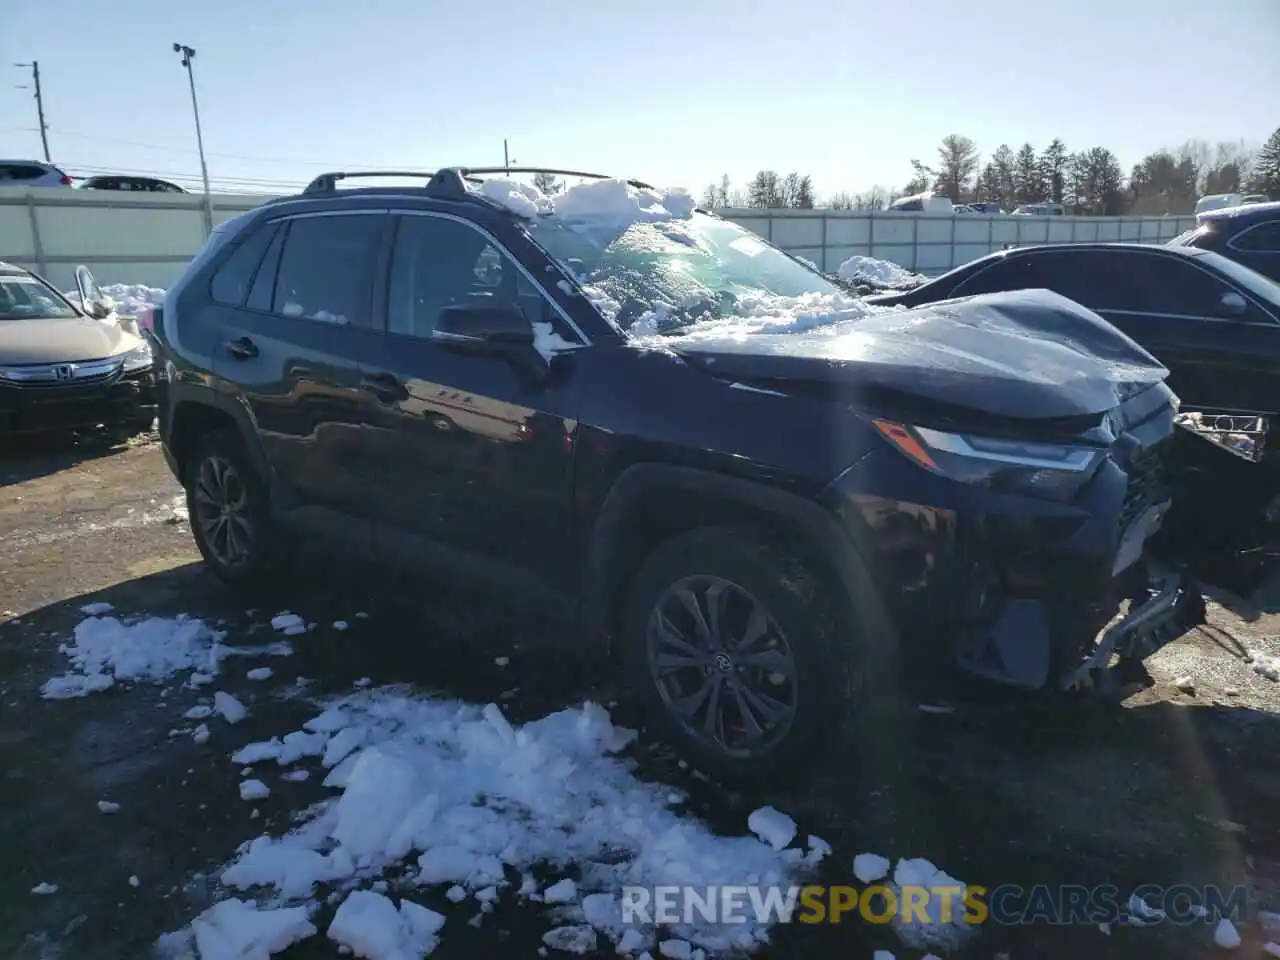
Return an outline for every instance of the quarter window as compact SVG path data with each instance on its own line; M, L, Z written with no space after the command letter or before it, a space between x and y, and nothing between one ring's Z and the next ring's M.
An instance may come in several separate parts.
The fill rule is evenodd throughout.
M237 307L243 305L247 297L251 282L269 244L276 232L276 225L270 224L253 232L250 236L246 237L214 274L211 285L211 295L216 302Z

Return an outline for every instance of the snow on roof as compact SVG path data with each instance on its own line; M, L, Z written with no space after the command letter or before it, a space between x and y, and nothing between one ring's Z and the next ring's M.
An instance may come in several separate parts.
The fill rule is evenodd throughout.
M577 221L605 221L613 223L647 222L689 218L696 208L696 202L687 189L678 187L660 190L636 187L619 178L590 180L571 187L558 195L548 196L534 186L503 177L494 177L484 181L473 189L522 217L531 217L541 214L553 214L560 218Z

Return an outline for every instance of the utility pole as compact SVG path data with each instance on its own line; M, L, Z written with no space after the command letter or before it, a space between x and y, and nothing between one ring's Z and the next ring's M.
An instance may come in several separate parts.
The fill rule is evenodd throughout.
M504 138L504 167L509 174L510 163L508 148L508 142L506 138Z
M205 203L205 225L206 235L212 232L212 222L213 216L211 194L202 138L192 63L196 53L196 49L174 42L173 51L181 55L181 62L188 74L202 175Z
M19 63L14 65L21 68L30 67L32 71L34 90L34 96L37 106L40 131L45 161L50 164L51 158L47 136L47 126L44 113L39 69L37 60L30 63ZM24 86L20 86L19 89L29 89Z

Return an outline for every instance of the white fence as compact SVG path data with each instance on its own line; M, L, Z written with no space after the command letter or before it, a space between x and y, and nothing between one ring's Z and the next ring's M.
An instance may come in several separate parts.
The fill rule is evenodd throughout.
M167 286L204 243L205 233L202 195L132 194L111 191L31 190L1 188L0 193L0 258L39 270L61 289L72 289L74 266L87 263L101 282ZM1195 217L1082 217L940 216L931 214L845 211L732 209L718 212L790 252L833 272L848 257L858 254L886 260L931 276L1011 244L1103 241L1162 242L1193 226ZM262 195L213 195L213 221L219 223L270 199Z

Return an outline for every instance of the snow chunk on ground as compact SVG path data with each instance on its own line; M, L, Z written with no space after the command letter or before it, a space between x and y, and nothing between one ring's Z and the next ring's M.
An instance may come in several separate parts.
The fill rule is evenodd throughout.
M891 864L887 858L873 853L858 854L854 859L853 870L855 876L860 882L868 884L884 878L889 872Z
M115 802L104 800L97 801L97 806L100 811L105 814L113 814L119 811L120 807L120 804Z
M855 282L864 281L885 285L914 282L919 279L918 275L894 263L870 257L855 255L842 262L838 268L837 275L843 279Z
M221 882L230 887L245 889L255 886L275 886L286 898L305 898L311 896L315 884L348 876L354 866L346 856L323 855L310 848L300 838L288 837L278 840L265 836L260 836L250 843L241 857L221 875Z
M421 957L433 951L438 941L436 935L445 922L445 917L420 905L403 899L399 909L385 896L371 891L355 891L349 895L338 909L327 931L327 937L351 950L356 956L373 960L405 960L410 957Z
M768 843L776 850L783 850L796 836L796 825L793 819L770 806L766 806L753 811L748 818L748 828L762 840Z
M974 932L975 928L964 922L963 892L965 885L924 858L904 859L899 860L889 887L901 903L902 887L916 886L931 889L946 887L955 889L950 898L949 922L943 920L943 893L931 894L928 904L913 913L911 922L905 922L900 914L895 914L891 923L901 940L909 946L919 949L941 947L951 953Z
M575 882L569 878L565 878L547 888L542 895L545 903L564 903L576 901L577 897L577 888Z
M248 710L236 697L223 691L217 691L214 695L214 709L219 714L230 724L235 724L248 717Z
M274 630L279 631L287 631L292 628L301 627L305 629L305 621L299 615L286 611L271 618L271 625Z
M593 952L597 946L597 933L590 925L571 925L555 928L548 931L542 936L543 944L552 949L582 955Z
M305 906L283 909L260 909L255 904L235 899L220 901L196 918L192 924L197 949L201 960L265 960L269 955L283 951L295 942L314 935L318 930L310 923Z
M263 799L270 795L270 790L265 783L257 779L249 779L242 781L239 785L239 794L242 800L249 801Z
M552 209L552 201L535 186L507 178L495 177L483 181L478 190L484 196L500 204L519 216L530 218L542 213L550 213Z
M46 882L42 882L30 889L31 894L44 896L56 894L59 888L57 885Z
M49 700L86 696L124 681L161 681L182 670L208 668L212 660L215 670L217 655L213 649L225 634L210 629L202 620L182 617L170 618L152 617L129 623L114 617L91 617L80 622L74 629L72 642L59 648L72 662L75 671L48 680L42 687L42 695Z
M202 723L192 732L192 739L197 744L205 744L209 739L211 734L207 725Z
M341 796L309 810L305 822L280 842L309 849L315 856L267 851L258 841L240 855L252 865L251 876L263 877L267 864L282 872L269 882L282 892L318 875L325 857L339 858L350 873L369 879L418 853L416 882L477 891L504 884L507 867L527 875L536 864L575 874L577 883L563 885L572 903L585 893L593 921L614 938L623 933L612 917L623 886L688 885L698 887L748 882L789 887L806 871L805 863L793 863L752 836L720 837L685 812L669 808L669 787L638 781L629 762L612 756L635 736L614 726L606 710L593 702L519 726L512 725L495 705L484 707L420 695L402 687L361 690L337 700L304 727L337 730L327 746L325 760L341 739L347 755L324 782L343 789ZM686 940L712 953L748 948L767 937L765 924L712 925L695 916L692 923L675 925L666 935ZM587 935L561 934L567 944ZM546 899L557 899L554 883Z
M269 679L273 676L273 670L268 667L259 667L247 671L246 675L247 679L255 681L263 681Z
M99 616L111 612L114 608L111 603L103 602L97 602L82 605L79 611L88 616Z
M1224 949L1233 949L1240 946L1242 939L1239 933L1230 920L1224 917L1219 922L1215 929L1213 937L1215 945Z

